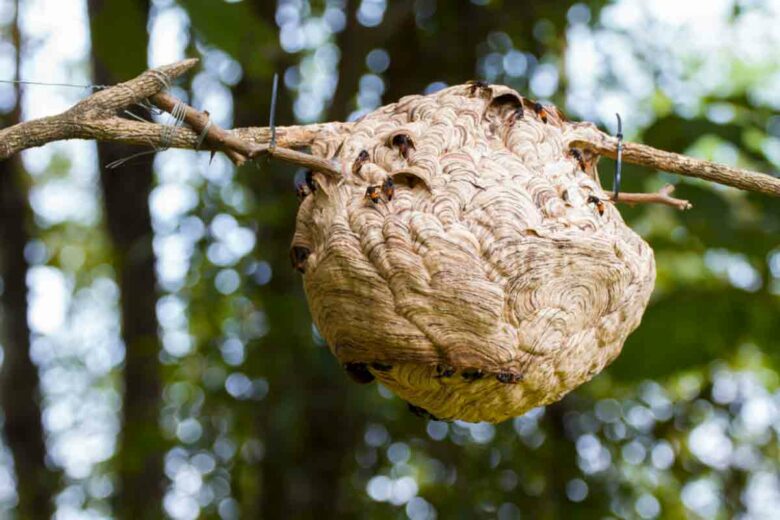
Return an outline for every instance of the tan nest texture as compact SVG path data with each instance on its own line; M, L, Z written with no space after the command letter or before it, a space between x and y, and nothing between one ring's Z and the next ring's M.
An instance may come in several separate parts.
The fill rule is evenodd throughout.
M618 355L627 336L638 326L654 285L655 269L652 249L626 225L597 180L594 158L569 148L567 134L588 123L569 123L557 109L536 104L506 87L474 83L448 88L428 96L410 96L368 114L345 132L332 132L312 148L314 154L334 161L343 172L340 179L315 172L298 191L302 198L291 253L292 262L301 272L314 321L334 354L354 379L367 383L375 378L409 403L414 412L439 419L498 422L556 400L596 375Z

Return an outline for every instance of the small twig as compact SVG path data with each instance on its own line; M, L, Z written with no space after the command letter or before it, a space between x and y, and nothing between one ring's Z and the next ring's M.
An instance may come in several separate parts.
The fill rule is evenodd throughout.
M666 185L655 193L630 193L620 192L617 202L631 204L646 204L651 203L662 204L674 207L680 210L687 210L692 208L692 204L688 201L671 197L670 195L676 188L672 185ZM614 194L610 194L610 200L615 202Z
M622 128L622 120L619 114L616 112L617 124L617 129L616 138L617 140L616 157L613 185L613 199L616 203L619 199L621 182L622 164L623 135Z
M277 159L325 174L331 177L337 178L342 177L342 172L338 169L328 160L287 148L276 145L272 150L269 146L265 146L265 151L273 158Z

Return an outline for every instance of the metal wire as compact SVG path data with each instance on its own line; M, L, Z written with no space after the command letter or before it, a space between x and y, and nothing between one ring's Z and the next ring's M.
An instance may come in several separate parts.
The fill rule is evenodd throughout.
M275 116L277 103L278 91L278 74L274 74L272 90L272 97L271 102L269 122L269 126L271 130L271 139L269 149L272 153L275 148L276 144L276 137Z
M158 151L155 149L153 150L148 150L136 153L126 157L124 157L110 163L106 164L105 169L114 169L119 167L133 159L139 157L156 153Z
M212 125L212 121L209 115L208 120L206 125L204 127L197 139L195 147L195 150L200 150L200 149L208 134L209 130Z
M42 86L48 86L72 88L87 89L103 89L108 88L108 85L79 84L45 82L22 80L0 80L0 83L25 85Z
M165 73L155 69L151 69L147 71L161 82L163 86L161 90L169 90L171 87L171 80L169 76Z
M620 115L616 112L617 122L617 132L616 136L618 140L617 149L616 162L613 183L614 194L613 197L613 201L617 202L619 197L621 183L622 163L623 136L622 127L622 121Z
M148 150L136 153L126 157L116 160L104 166L108 169L115 169L125 164L132 159L139 157L164 151L170 148L173 139L178 129L182 128L186 111L186 105L179 100L171 112L171 117L173 117L173 123L164 125L162 131L160 141L160 145L152 150ZM131 112L125 111L130 115L144 122L147 122Z
M186 105L180 101L178 101L171 112L171 115L174 120L172 125L165 125L162 131L160 147L157 151L163 151L170 148L171 142L177 131L177 130L181 128L183 124L186 111Z

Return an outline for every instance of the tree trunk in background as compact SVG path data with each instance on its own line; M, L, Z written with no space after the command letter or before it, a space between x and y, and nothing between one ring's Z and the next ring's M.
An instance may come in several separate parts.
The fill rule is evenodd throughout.
M343 463L351 457L357 432L355 416L360 410L350 404L348 381L338 364L325 348L313 345L309 324L311 319L303 296L300 276L290 267L288 253L294 229L297 207L292 174L289 167L275 162L260 161L261 174L252 163L244 168L252 173L241 178L261 200L260 206L274 205L275 211L265 211L259 216L258 247L264 259L271 263L273 275L269 283L258 290L258 297L268 318L269 331L247 361L253 373L268 376L271 390L256 418L256 435L262 439L266 448L260 471L260 489L245 490L240 498L243 518L344 518L343 483L348 481ZM270 110L271 78L245 76L235 89L235 126L264 124ZM292 100L282 86L276 119L280 125L293 123ZM252 0L252 6L256 13L274 27L275 2ZM282 77L286 67L297 62L297 57L281 52L273 67Z
M405 95L420 94L432 78L451 84L460 84L477 77L476 66L478 54L478 44L485 40L489 32L497 26L499 21L493 12L484 7L478 6L467 0L458 0L450 5L438 9L435 15L438 25L449 29L435 37L427 37L419 28L414 5L409 7L397 30L393 31L385 42L386 48L390 55L390 65L385 75L386 90L383 99L383 103L393 103ZM418 74L419 70L425 70L426 74Z
M51 497L56 481L45 465L46 452L39 402L39 385L38 370L29 357L29 329L27 319L27 293L26 278L28 267L23 251L29 238L25 227L27 220L27 199L23 184L20 160L16 157L0 163L0 271L3 282L1 315L3 332L3 362L0 374L0 403L4 416L5 437L14 460L19 500L18 511L20 518L49 518L51 511ZM12 120L2 124L13 124Z
M4 417L5 438L13 458L16 472L18 501L17 511L20 518L39 519L49 518L52 511L52 497L56 484L56 476L45 467L46 452L39 400L39 381L38 370L29 357L30 333L27 317L27 290L26 281L28 265L24 255L24 250L29 238L26 226L28 219L27 197L20 156L0 162L0 274L3 284L0 293L0 314L3 336L3 361L0 373L0 404ZM20 90L16 88L16 106L9 115L0 119L3 128L20 122ZM20 40L17 12L11 26L12 40L16 49L17 75L19 70Z
M106 164L138 152L137 148L116 144L98 144L98 153L107 226L114 248L114 264L120 292L122 337L125 347L122 430L116 458L119 486L116 497L116 517L131 519L160 518L163 492L163 459L166 443L160 434L159 419L161 400L161 371L158 359L160 348L155 310L157 297L155 263L152 245L153 235L148 201L153 179L153 154L142 156L115 170L105 169ZM150 4L145 0L89 0L89 7L93 41L94 83L113 84L128 79L117 72L121 69L101 58L101 54L116 48L116 36L110 30L110 24L119 22L124 24L121 44L124 49L141 50L143 57L135 56L135 67L142 71L146 64L147 33L145 23ZM136 23L139 13L143 23ZM122 12L122 20L114 20Z
M371 50L367 35L361 34L360 25L356 16L355 0L345 0L344 9L346 16L346 24L344 30L336 36L336 43L341 53L338 70L338 82L326 117L326 121L345 121L348 116L354 108L352 101L355 97L358 89L358 80L365 67L365 55Z
M426 76L416 74L416 70L424 64L425 60L421 53L421 47L413 6L408 11L397 29L384 44L390 56L390 65L384 76L385 84L385 91L382 97L382 102L386 104L395 102L405 95L421 93L427 83ZM433 65L425 64L426 70Z
M559 518L571 518L576 512L578 508L581 512L583 506L572 507L573 503L566 495L566 486L568 481L579 476L571 465L560 466L555 462L561 460L576 460L577 455L574 442L567 438L564 417L567 411L566 400L546 406L544 422L547 426L545 430L548 435L544 453L549 462L545 465L548 469L545 481L544 492L537 502L538 506L536 512L537 518L553 520Z
M534 37L534 27L541 19L550 22L556 27L565 26L567 10L571 2L560 0L553 0L542 2L505 2L498 8L494 6L479 6L469 0L456 0L450 3L440 3L429 21L417 20L416 6L403 7L400 2L391 4L386 13L386 19L376 30L380 29L394 16L399 19L398 9L409 14L389 32L383 43L390 55L390 67L384 75L386 87L383 103L393 103L405 95L418 94L434 79L452 85L478 78L477 61L488 50L480 48L492 31L508 31L516 49L533 52L540 57L550 48ZM427 23L439 28L435 35L420 27L420 22L424 28ZM560 44L562 52L566 41L561 38ZM604 2L590 3L594 6ZM418 74L423 69L426 74Z
M362 75L369 72L366 62L367 54L373 49L386 47L388 43L399 30L406 38L407 49L419 48L413 0L396 0L387 9L382 23L377 27L369 28L360 24L357 18L357 12L360 2L350 1L345 2L346 22L345 29L336 36L336 43L341 52L338 75L338 84L325 119L327 121L344 121L355 108L352 103L359 90L359 81ZM391 64L396 60L396 68L410 70L404 64L418 58L404 55L391 56ZM402 84L414 89L409 77ZM393 102L398 100L385 95L385 102ZM390 75L388 72L385 78L386 83Z

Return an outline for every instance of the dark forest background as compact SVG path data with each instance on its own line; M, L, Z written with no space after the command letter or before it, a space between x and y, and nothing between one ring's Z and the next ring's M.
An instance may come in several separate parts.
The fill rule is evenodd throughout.
M383 387L351 384L312 326L298 274L289 267L288 252L297 204L293 185L302 172L264 160L235 170L223 157L176 150L141 156L112 171L103 166L139 150L113 144L57 143L0 164L0 300L3 331L0 377L0 517L5 518L316 518L770 518L780 507L780 207L777 200L625 166L624 191L647 191L671 181L695 209L683 214L666 207L620 207L625 218L656 249L658 286L644 319L614 366L561 402L499 425L435 422L415 417ZM0 78L103 85L131 78L148 67L190 56L203 58L196 71L173 91L226 126L263 126L268 121L272 74L278 71L284 84L277 119L282 124L353 118L407 94L426 92L479 77L563 106L572 119L591 119L614 132L614 112L621 111L631 140L764 171L776 171L780 160L780 39L775 35L780 8L773 0L704 2L444 0L88 0L1 0L0 5ZM0 85L0 125L63 109L85 94L84 89Z

